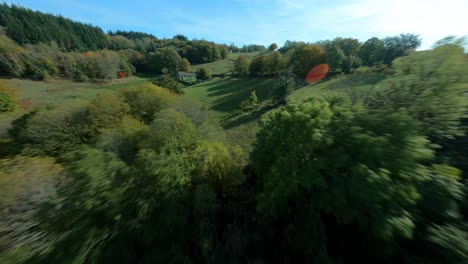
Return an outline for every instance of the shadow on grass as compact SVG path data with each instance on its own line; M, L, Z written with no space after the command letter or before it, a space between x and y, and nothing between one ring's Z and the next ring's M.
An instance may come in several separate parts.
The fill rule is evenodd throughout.
M254 111L246 115L243 115L236 119L227 121L222 124L223 128L225 129L229 129L245 124L256 121L258 121L262 115L279 106L272 105L268 105L256 111Z
M231 94L237 92L241 90L246 90L242 88L252 85L254 83L259 82L257 81L259 80L255 79L245 78L247 79L222 79L206 90L209 92L209 97L222 96L222 95Z
M258 98L258 102L261 103L272 98L271 97L272 92L276 87L274 78L246 78L242 79L227 79L217 83L207 89L209 97L220 97L213 102L212 110L223 112L230 112L238 110L240 107L241 102L249 98L251 92L255 90Z

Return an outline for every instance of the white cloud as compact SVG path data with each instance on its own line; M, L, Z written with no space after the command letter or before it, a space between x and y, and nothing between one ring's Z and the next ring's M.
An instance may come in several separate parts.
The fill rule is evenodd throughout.
M312 35L318 31L326 35L347 36L352 36L360 38L369 38L373 36L383 37L405 33L418 33L423 40L422 48L428 48L436 41L448 35L468 35L468 18L467 20L468 0L383 0L362 0L348 1L340 4L323 6L316 6L318 1L305 1L279 0L285 10L292 10L296 13L290 22L305 25L292 35L298 36Z

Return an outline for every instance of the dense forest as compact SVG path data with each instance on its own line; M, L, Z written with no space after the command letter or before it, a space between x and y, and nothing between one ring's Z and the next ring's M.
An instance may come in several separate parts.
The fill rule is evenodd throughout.
M465 131L468 121L468 58L459 38L449 37L440 41L430 50L416 51L422 42L417 35L407 34L362 42L351 37L315 42L288 41L281 47L274 43L267 48L258 44L239 47L200 40L189 40L183 35L161 40L150 34L131 31L104 32L99 28L16 6L1 4L0 9L0 76L47 81L65 79L83 83L107 83L141 73L153 74L147 83L100 91L91 99L26 108L15 89L0 80L0 118L14 116L8 129L8 138L0 138L0 263L352 263L431 263L460 264L468 262L468 139ZM203 67L196 71L196 83L212 89L216 80L272 80L267 96L257 96L258 88L248 89L248 96L239 106L239 114L259 122L255 138L249 149L226 139L228 131L218 120L214 112L184 93L194 87L173 77L177 71L190 72L193 65L232 59L231 74L211 81L210 73ZM307 84L311 69L325 64L330 70L323 82L331 82L330 91L299 100L289 97L295 91L315 88L315 83ZM228 56L239 53L234 60Z

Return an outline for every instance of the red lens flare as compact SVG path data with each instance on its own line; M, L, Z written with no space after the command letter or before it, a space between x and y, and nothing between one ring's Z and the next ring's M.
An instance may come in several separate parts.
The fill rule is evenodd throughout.
M327 74L329 70L329 66L326 64L320 64L311 69L307 75L306 80L306 82L310 84L314 84L318 82L324 78Z

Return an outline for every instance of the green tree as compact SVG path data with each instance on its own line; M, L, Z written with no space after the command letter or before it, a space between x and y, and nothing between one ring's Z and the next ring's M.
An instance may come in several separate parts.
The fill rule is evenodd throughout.
M10 112L15 110L16 108L16 103L11 96L5 93L1 93L0 91L0 113L3 112Z
M228 148L221 143L204 141L196 148L193 155L194 161L194 176L198 181L208 183L212 186L217 193L221 193L227 191L231 188L240 184L245 180L245 176L242 172L243 167L246 165L246 158L241 148L237 147L232 147Z
M290 63L292 64L294 71L298 76L305 78L308 72L314 67L320 64L325 63L325 51L320 47L316 45L305 45L299 47L295 49L290 59Z
M360 66L361 62L360 58L358 56L358 52L361 44L358 39L348 38L337 38L333 40L328 42L324 46L326 53L327 61L332 71L350 73L355 69Z
M340 103L338 99L321 100L311 99L302 103L293 103L266 116L263 120L251 158L254 169L259 178L258 210L270 218L293 223L296 227L306 223L311 228L289 230L285 228L280 232L286 232L290 242L285 246L292 250L297 246L304 250L297 252L307 259L313 259L321 253L313 251L321 247L313 243L327 239L346 239L347 235L358 229L359 237L353 237L350 241L371 236L378 240L390 240L394 237L404 237L411 238L415 224L412 216L413 208L421 196L416 187L425 180L428 170L422 165L433 156L427 140L419 135L411 119L399 114L377 115L350 112L347 104ZM335 238L330 228L339 228L341 238Z
M439 143L444 139L450 139L457 135L461 135L463 131L460 125L461 118L466 114L467 101L464 92L466 88L468 68L464 55L463 48L453 45L445 45L433 50L413 53L408 56L400 58L394 61L393 66L394 73L391 77L379 84L379 89L366 101L368 106L379 111L403 111L419 122L422 133Z
M120 123L115 126L115 127L102 130L102 132L97 143L98 147L105 151L109 151L114 153L122 160L127 162L131 162L136 156L139 150L139 142L141 142L146 134L148 130L148 126L138 120L128 116L124 116Z
M189 61L185 58L184 58L180 60L178 66L178 71L186 72L190 72L191 70L191 65Z
M267 60L264 54L253 59L250 64L249 69L249 73L253 76L257 76L265 74L267 71Z
M257 91L253 90L250 95L248 99L243 101L241 104L241 107L244 111L255 110L257 109L258 98L257 97L256 92Z
M182 90L182 86L179 82L167 75L163 75L163 76L157 78L152 81L152 83L158 86L166 89L170 92L174 94L179 95L184 94L184 90Z
M183 151L194 149L199 138L195 127L187 117L183 114L170 109L165 109L155 115L155 118L151 124L147 133L146 139L141 142L141 148L145 148L152 149L158 152L161 152L165 150L182 152Z
M130 107L130 114L136 118L141 119L144 123L148 124L154 119L154 115L159 111L168 107L169 107L170 103L175 99L173 94L166 90L160 87L150 84L146 85L135 87L126 88L120 92L124 100Z
M152 70L153 70L157 73L175 73L177 70L182 59L174 47L165 47L159 49L152 55L147 63L149 63Z
M286 66L286 61L282 54L277 51L275 51L271 53L266 57L267 63L266 61L267 67L267 72L270 74L278 74L284 70Z
M129 184L124 196L127 208L123 218L130 220L126 226L130 227L128 232L123 232L120 237L121 244L116 244L109 253L112 256L116 256L115 261L122 261L122 257L128 263L134 262L135 258L140 257L147 262L156 263L183 263L189 261L187 256L190 251L192 233L194 228L191 224L190 218L192 198L192 183L190 174L191 168L188 155L181 153L159 153L149 150L143 150L139 154L131 169L132 175L138 175ZM126 247L129 237L137 243L138 247Z
M275 51L278 47L279 46L275 43L272 43L268 48L269 51Z
M374 66L378 64L383 63L385 52L386 52L384 42L378 38L374 37L365 42L360 48L359 52L359 56L363 62L364 65L369 66Z
M402 34L398 36L384 38L383 41L385 46L384 63L390 65L396 58L400 57L417 48L421 45L421 41L417 35L411 34Z
M112 51L106 50L94 52L89 52L85 54L88 60L88 64L90 68L88 69L87 74L91 79L109 81L116 78L117 74L120 70L121 59L118 53Z
M23 48L18 45L11 39L6 36L0 35L0 73L9 76L19 77L23 74L26 69L26 64L24 60L25 52L26 52Z
M211 76L208 71L207 69L202 67L203 68L199 68L196 72L196 75L197 79L204 81L210 79L211 77Z
M129 107L121 98L114 94L110 93L102 93L97 95L95 99L91 101L87 108L87 119L89 130L90 136L94 138L98 137L102 129L107 128L111 128L117 126L125 115L130 111Z
M86 132L86 108L81 106L67 106L48 111L41 111L35 114L27 121L25 129L21 136L21 141L26 143L36 151L42 154L57 156L73 149L87 141L88 136Z
M234 66L234 71L238 76L243 77L248 76L249 72L249 64L250 66L251 61L247 56L241 55L236 59Z

